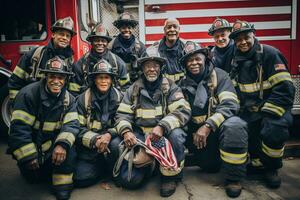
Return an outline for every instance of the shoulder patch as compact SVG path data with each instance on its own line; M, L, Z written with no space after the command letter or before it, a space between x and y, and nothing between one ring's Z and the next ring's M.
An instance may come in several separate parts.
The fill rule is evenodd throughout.
M279 71L286 70L286 68L285 64L276 64L274 65L275 71Z

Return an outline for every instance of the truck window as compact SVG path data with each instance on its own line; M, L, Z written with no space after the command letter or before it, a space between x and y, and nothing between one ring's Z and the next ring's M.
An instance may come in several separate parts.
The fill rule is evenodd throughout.
M28 0L24 1L14 0L1 0L0 25L1 23L0 30L0 42L11 41L22 41L43 40L47 38L46 25L46 18L45 14L46 12L45 1L39 0Z

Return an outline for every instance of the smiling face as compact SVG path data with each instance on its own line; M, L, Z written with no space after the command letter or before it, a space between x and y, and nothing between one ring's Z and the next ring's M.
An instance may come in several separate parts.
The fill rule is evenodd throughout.
M119 30L123 38L128 39L132 36L133 28L133 27L127 24L122 25L119 29Z
M205 64L205 56L203 54L199 53L195 53L187 58L186 65L187 70L191 73L191 74L196 75L200 73L204 70Z
M47 82L46 80L47 87L50 91L52 93L56 95L60 93L65 84L66 76L61 74L58 74L50 73L46 75L46 78Z
M108 74L99 74L95 76L95 84L98 90L102 93L106 93L108 91L112 84L112 77Z
M154 82L159 77L160 73L160 63L154 60L149 60L151 61L146 61L143 66L143 72L146 78L149 82Z
M52 35L53 43L55 48L65 48L70 45L70 43L72 36L70 32L66 30L60 29L59 29L52 33Z
M166 39L167 42L171 43L175 43L179 36L180 26L179 21L175 19L168 19L165 23L164 28L164 32Z
M249 51L253 46L254 45L255 37L253 32L243 32L239 34L238 34L236 38L234 39L235 41L236 46L240 51L244 53Z
M108 41L104 38L98 37L95 37L91 38L91 40L92 49L94 49L97 53L101 54L107 49Z
M221 29L223 30L218 30L213 33L213 38L215 42L215 45L220 48L224 48L229 44L230 38L229 39L230 31L227 29Z

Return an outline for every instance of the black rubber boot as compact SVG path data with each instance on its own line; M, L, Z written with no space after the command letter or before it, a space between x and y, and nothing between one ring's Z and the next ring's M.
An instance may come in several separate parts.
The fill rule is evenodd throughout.
M53 186L53 192L57 200L66 200L70 199L71 193L73 188L73 184L69 184L71 185L63 185L57 186Z
M279 175L278 174L277 170L266 170L265 173L264 177L266 184L269 188L271 188L275 189L280 187L281 183L281 179Z
M161 180L160 192L160 196L163 197L168 197L175 193L176 189L176 185L177 187L175 180Z
M239 196L241 194L242 188L242 187L239 181L235 181L227 180L225 182L225 189L227 196L232 197L230 198L235 198Z

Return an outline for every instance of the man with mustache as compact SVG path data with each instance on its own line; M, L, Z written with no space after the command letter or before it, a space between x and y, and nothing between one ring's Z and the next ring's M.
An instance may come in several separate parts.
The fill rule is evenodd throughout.
M67 91L67 84L69 77L73 74L63 60L57 56L46 62L46 67L40 68L40 72L45 74L45 78L37 82L28 85L21 89L16 98L13 108L8 144L13 156L16 160L21 173L28 182L37 183L41 181L50 180L52 175L52 185L53 191L57 199L69 199L73 185L73 170L75 155L74 143L78 133L79 123L76 108L75 98Z
M146 50L147 56L139 59L138 64L143 73L139 79L127 90L121 103L117 111L116 118L116 127L119 137L115 138L111 143L113 154L118 158L118 145L123 140L126 147L131 148L137 143L137 139L144 141L147 134L152 142L157 142L164 137L169 140L174 152L177 161L176 166L176 170L165 168L160 165L160 174L161 180L160 195L163 197L171 196L176 190L176 183L181 180L183 175L182 170L184 163L184 151L185 133L182 128L188 122L191 112L189 104L185 100L180 88L172 81L162 76L166 60L160 56L156 47L151 46ZM131 170L126 167L126 161L125 164L121 166L120 173L118 177L119 183L122 187L133 189L139 187L151 174L151 166L141 167L140 168L133 166ZM132 178L127 180L130 173Z
M225 180L225 186L226 194L230 197L238 197L242 189L240 182L246 174L247 151L248 139L246 128L246 123L237 116L239 109L239 102L233 85L227 73L221 69L215 68L210 60L208 49L199 47L196 43L188 41L185 47L185 54L181 59L182 65L186 67L186 77L180 81L179 85L182 89L183 93L190 104L192 109L192 119L188 125L188 135L186 145L190 152L194 153L194 158L199 166L204 170L208 172L217 172L221 167Z
M124 62L120 57L113 53L107 48L108 44L112 39L109 34L106 28L101 24L97 24L90 33L87 37L87 41L91 42L91 50L81 57L75 65L75 74L73 83L76 88L76 95L80 94L87 89L88 85L89 85L88 80L88 74L92 71L94 66L99 60L104 59L108 61L111 65L113 69L114 73L116 73L118 82L116 82L118 88L125 89L129 87L130 81L129 75L127 72L126 66Z
M153 46L157 47L161 56L167 59L166 67L165 72L164 71L166 77L174 81L174 82L178 82L183 76L184 78L184 67L180 64L179 60L183 55L183 50L185 42L185 41L179 38L180 24L178 20L174 18L170 18L165 21L164 26L164 38L159 41L154 43Z
M282 159L284 151L284 144L290 135L288 129L292 124L292 120L291 109L295 95L295 91L289 71L287 61L279 50L271 46L260 43L255 36L255 27L246 21L237 20L229 37L234 40L236 47L235 55L232 62L233 66L230 76L235 83L241 106L240 117L248 122L249 134L249 150L251 161L249 168L264 168L264 176L267 186L273 188L278 188L281 184L281 180L278 174L278 169L282 168Z
M73 51L70 45L71 39L76 33L74 30L74 23L71 17L65 17L67 18L60 19L55 22L51 28L52 33L52 37L47 46L42 46L34 49L23 55L20 59L11 76L8 81L9 95L11 100L13 100L19 91L21 89L30 83L34 82L40 79L39 68L43 69L47 61L53 57L58 56L65 61L68 66L72 69L73 63ZM72 92L72 87L70 89Z
M118 20L114 21L114 26L118 28L120 33L114 38L112 40L109 44L108 48L114 53L120 57L126 63L127 69L130 75L130 80L133 82L139 78L139 71L137 67L137 59L141 57L145 52L145 47L143 43L137 38L133 35L133 32L138 23L137 19L136 21L133 15L127 12L123 12L119 17Z
M113 161L109 160L110 156L110 141L117 136L114 126L114 119L116 111L122 99L122 95L120 91L116 89L113 85L116 75L111 66L106 60L102 59L94 65L93 69L89 74L90 80L89 88L77 98L77 108L79 116L80 125L77 149L77 161L74 179L76 187L86 187L95 183L112 172Z
M230 33L232 28L229 23L226 19L218 18L216 19L215 19L211 27L208 31L208 34L213 37L214 41L215 41L215 45L212 49L213 61L215 66L222 69L228 73L231 71L231 63L234 53L235 48L234 41L229 38Z

